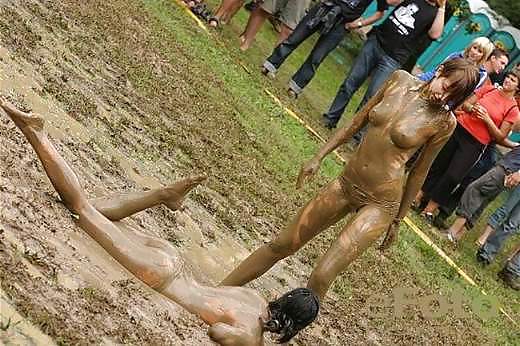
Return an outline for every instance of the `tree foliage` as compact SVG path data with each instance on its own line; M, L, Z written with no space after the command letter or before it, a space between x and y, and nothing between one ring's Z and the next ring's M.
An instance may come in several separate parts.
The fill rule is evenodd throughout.
M520 0L487 0L487 2L491 9L492 9L499 14L507 18L511 23L514 27L520 28Z

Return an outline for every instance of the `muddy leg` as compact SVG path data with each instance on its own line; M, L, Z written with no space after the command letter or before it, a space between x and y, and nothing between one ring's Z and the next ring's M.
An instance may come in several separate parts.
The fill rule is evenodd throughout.
M221 3L214 14L214 17L218 19L220 21L224 23L228 23L231 19L241 7L242 6L244 1L242 0L222 0Z
M353 261L361 254L387 229L393 219L386 211L379 207L375 206L366 206L361 209L345 227L324 256L322 257L312 273L307 286L311 289L323 300L328 289L336 277Z
M43 129L43 120L37 116L19 111L10 103L2 102L1 106L26 137L38 155L51 182L69 210L79 215L78 225L84 230L121 264L138 278L153 288L158 288L170 281L176 272L177 265L174 257L160 250L151 248L145 244L134 241L126 235L112 222L105 217L89 203L82 188L79 183L76 175L52 145Z
M99 198L92 201L91 202L99 212L109 219L115 221L119 220L146 209L153 207L159 204L164 204L173 211L178 210L182 210L182 203L185 196L195 187L205 180L206 176L196 176L184 179L166 187L143 192L126 193L108 197Z
M36 115L22 112L17 109L11 104L7 102L2 102L1 106L8 115L22 132L30 143L40 159L49 178L52 184L69 210L76 213L85 205L88 203L84 190L80 185L76 175L56 150L48 138L46 133L43 129L44 120Z
M338 179L336 179L327 186L299 212L294 221L271 242L262 246L254 252L247 258L221 282L221 285L228 286L241 286L262 275L281 259L293 254L315 236L328 227L336 222L347 214L350 210L349 202L342 190Z

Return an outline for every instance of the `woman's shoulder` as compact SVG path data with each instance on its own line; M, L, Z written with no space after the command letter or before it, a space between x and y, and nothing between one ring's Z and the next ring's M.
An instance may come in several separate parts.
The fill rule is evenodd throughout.
M425 83L415 76L404 70L397 70L393 72L389 78L391 82L395 83L400 86L408 86L421 85Z

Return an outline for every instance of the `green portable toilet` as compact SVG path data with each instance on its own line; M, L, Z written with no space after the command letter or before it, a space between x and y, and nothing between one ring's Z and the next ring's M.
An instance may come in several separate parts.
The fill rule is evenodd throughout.
M493 32L490 19L486 14L480 13L472 14L470 18L461 22L457 16L452 16L446 24L443 34L440 38L431 44L419 58L417 62L418 67L425 71L433 69L437 66L451 53L463 50L473 39L482 36L487 36ZM470 24L473 30L467 31Z

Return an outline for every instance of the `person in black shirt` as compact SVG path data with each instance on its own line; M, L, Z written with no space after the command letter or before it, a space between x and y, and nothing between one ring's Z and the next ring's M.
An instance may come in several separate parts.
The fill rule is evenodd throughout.
M311 80L322 61L341 41L348 30L365 26L373 23L382 17L389 4L394 5L400 4L401 0L377 0L377 12L373 15L364 19L360 17L373 0L323 0L311 8L307 14L298 24L290 36L275 48L272 53L263 64L262 72L266 75L274 76L277 70L291 53L304 41L314 33L320 31L320 36L305 62L293 76L289 84L289 94L295 98Z
M360 53L356 59L347 77L340 87L336 96L328 111L324 116L324 125L330 129L335 128L352 96L370 75L371 81L359 108L363 106L369 98L373 96L378 89L391 73L401 67L413 52L417 44L427 35L432 39L437 39L442 33L444 26L445 0L405 0L395 8L388 18L380 25L376 26L371 32ZM355 139L360 140L360 135Z

